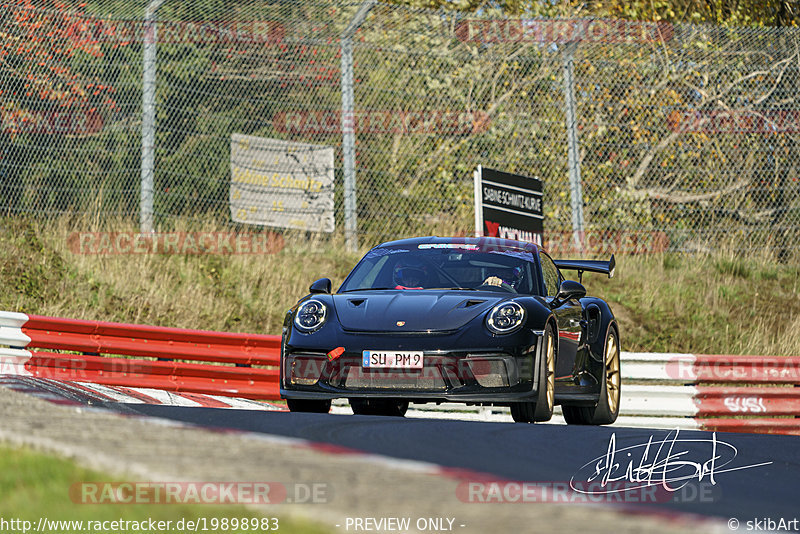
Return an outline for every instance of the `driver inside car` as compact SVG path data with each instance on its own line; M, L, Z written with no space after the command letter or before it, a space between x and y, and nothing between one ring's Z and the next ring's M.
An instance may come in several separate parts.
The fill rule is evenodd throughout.
M487 277L481 285L486 285L499 287L503 287L504 284L512 289L517 293L521 287L523 276L523 271L522 267L515 267L508 272L504 273L496 273ZM497 275L502 274L503 277Z
M484 285L500 286L504 283L504 280L496 276L490 276L481 284Z
M423 263L398 263L395 267L393 273L393 280L395 284L395 289L422 289L427 282L428 278L427 268Z

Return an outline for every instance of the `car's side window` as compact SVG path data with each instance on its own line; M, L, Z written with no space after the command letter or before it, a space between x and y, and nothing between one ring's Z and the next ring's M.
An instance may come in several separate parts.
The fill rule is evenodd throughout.
M558 270L551 258L544 253L540 253L540 258L545 287L545 296L554 296L557 294L560 284L560 275Z

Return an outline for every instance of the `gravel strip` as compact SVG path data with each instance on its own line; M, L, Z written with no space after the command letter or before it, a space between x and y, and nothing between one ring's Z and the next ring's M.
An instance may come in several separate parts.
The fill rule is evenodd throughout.
M419 464L388 461L356 455L324 453L288 440L261 438L252 434L226 433L164 423L154 419L121 416L105 411L52 404L31 396L0 387L0 441L67 457L82 465L128 480L168 482L185 481L267 482L327 484L329 498L326 504L286 504L259 506L258 510L266 515L301 518L318 522L334 532L348 532L345 527L346 517L411 517L412 526L418 518L455 518L453 531L466 534L560 531L590 533L667 533L707 531L717 527L716 523L691 523L626 513L605 507L569 504L472 504L461 502L455 495L459 480L430 474Z

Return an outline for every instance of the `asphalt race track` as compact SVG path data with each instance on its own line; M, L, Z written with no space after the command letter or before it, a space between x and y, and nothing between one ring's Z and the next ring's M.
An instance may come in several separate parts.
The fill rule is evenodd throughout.
M673 511L725 518L735 517L742 521L764 517L792 519L799 511L796 486L800 478L800 441L797 437L751 434L718 433L714 444L711 432L681 430L674 443L675 432L617 427L583 427L543 424L532 425L486 422L392 418L371 416L329 415L134 404L109 404L109 408L204 426L290 437L396 458L426 462L449 468L486 474L499 480L550 483L554 482L585 481L594 474L597 462L604 463L613 435L616 451L612 464L621 464L612 477L623 476L629 463L638 466L669 458L667 467L662 461L653 471L651 480L661 488L660 482L666 478L670 487L675 488L680 482L668 482L675 474L687 476L698 472L694 465L701 464L702 477L696 476L680 491L666 493L667 497L652 505L651 510ZM643 447L652 435L654 441L667 441L660 452L656 442L646 454ZM742 468L767 462L772 464Z

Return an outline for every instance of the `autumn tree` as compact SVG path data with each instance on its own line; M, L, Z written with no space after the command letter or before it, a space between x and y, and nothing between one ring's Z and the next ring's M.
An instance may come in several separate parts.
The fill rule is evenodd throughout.
M28 195L30 202L41 203L43 190L34 184L56 186L69 180L63 174L57 177L58 155L68 154L76 139L96 134L100 131L106 118L117 106L114 87L108 80L109 69L104 71L102 56L123 43L108 44L86 28L93 21L83 13L84 4L71 6L56 0L21 0L3 6L3 15L0 21L0 115L2 119L0 134L0 172L6 208L17 209L23 196ZM64 204L52 197L50 204Z
M391 3L419 8L440 9L466 12L495 11L510 16L578 16L602 18L619 18L633 20L703 23L768 26L800 26L800 7L791 0L596 0L564 0L557 2L544 2L533 0L387 0Z

